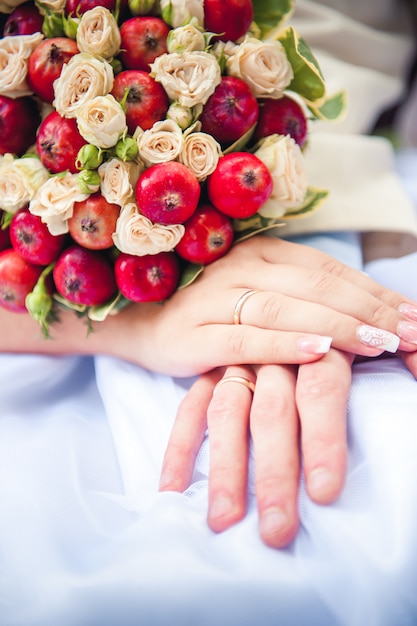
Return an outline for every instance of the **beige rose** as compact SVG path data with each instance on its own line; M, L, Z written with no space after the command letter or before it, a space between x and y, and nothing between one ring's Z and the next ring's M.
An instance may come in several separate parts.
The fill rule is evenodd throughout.
M45 15L48 11L54 13L63 13L66 4L66 0L35 0L35 3L39 10L42 15Z
M262 97L279 98L291 82L293 77L293 71L286 55L285 50L281 43L277 41L261 41L252 37L247 37L242 43L236 46L226 62L227 74L240 78L247 83L255 97Z
M200 182L205 180L216 168L219 159L222 153L221 147L218 143L212 136L202 132L192 132L187 135L184 140L184 145L179 160L190 169Z
M178 101L182 106L193 107L199 104L205 104L221 80L220 67L215 57L209 53L201 51L182 54L174 53L160 55L150 67L152 76L163 86L171 101Z
M120 104L111 94L103 96L98 96L88 100L80 107L76 110L76 118L78 129L82 137L89 143L97 147L104 149L109 148L115 145L122 134L127 132L126 117L124 112Z
M117 204L122 207L133 200L134 194L134 187L143 169L143 164L138 162L129 161L125 162L118 158L114 158L106 161L97 169L101 180L100 186L101 192L108 203Z
M100 56L109 59L113 58L119 51L121 42L121 37L117 22L113 15L107 8L101 6L97 6L92 9L85 12L82 16L77 29L76 40L80 52L88 53L96 56Z
M140 214L137 206L133 203L129 203L122 209L116 224L116 231L113 235L113 240L116 247L122 252L138 256L151 255L173 250L182 237L185 229L182 224L170 225L154 224L146 217Z
M77 110L89 100L98 96L107 95L111 90L113 86L114 78L112 67L107 61L97 58L92 55L85 53L80 53L73 56L68 63L63 66L60 77L54 83L55 100L53 104L60 115L64 117L76 117Z
M151 128L138 134L137 141L140 157L147 166L158 163L175 160L178 158L183 146L183 134L177 123L170 119L166 119L155 123Z
M271 196L262 206L258 213L264 217L271 218L279 217L300 206L306 195L308 182L303 154L298 144L288 135L272 135L266 139L255 153L265 164L270 172L273 180L273 188Z
M160 8L164 21L174 28L182 26L190 22L194 17L197 21L198 25L203 26L204 24L204 13L203 0L160 0Z
M37 157L14 158L12 154L5 154L0 161L0 208L6 211L13 213L26 206L33 197L38 189L49 177L48 171Z
M29 35L19 35L0 38L0 94L12 98L16 98L32 94L33 92L27 82L27 78L28 60L31 54L44 37L40 32Z
M187 25L173 29L169 33L167 39L167 48L169 53L173 53L175 52L181 54L186 52L199 51L203 51L206 47L206 41L204 35L192 22Z
M78 174L67 173L63 175L56 175L49 178L38 190L34 197L29 204L29 211L33 214L41 217L42 222L46 224L51 234L56 235L63 234L68 232L68 219L72 216L74 203L87 199L90 194L82 193L78 185Z
M0 1L0 12L5 14L9 14L16 8L25 2L27 2L27 0L2 0L4 1Z

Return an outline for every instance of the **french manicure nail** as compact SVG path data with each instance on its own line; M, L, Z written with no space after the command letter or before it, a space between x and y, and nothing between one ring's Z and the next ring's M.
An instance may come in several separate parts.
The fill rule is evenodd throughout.
M417 321L417 306L407 303L403 303L398 307L398 311L410 320Z
M395 353L397 350L401 339L393 333L368 325L360 325L357 329L357 337L361 343L367 346L384 350L391 353Z
M397 331L399 336L404 340L408 342L413 344L417 344L417 324L412 322L401 320L397 326Z
M315 335L306 335L299 338L297 344L300 351L311 354L324 354L328 352L331 346L332 338L327 336Z

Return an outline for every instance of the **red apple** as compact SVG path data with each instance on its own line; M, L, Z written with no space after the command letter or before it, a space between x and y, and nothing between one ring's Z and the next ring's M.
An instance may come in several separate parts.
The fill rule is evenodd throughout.
M79 150L87 143L79 132L75 118L65 118L61 116L55 110L46 117L40 125L36 141L37 151L43 165L53 173L57 173L68 170L72 173L77 173L77 168L75 164Z
M14 214L10 224L10 239L13 247L19 255L27 261L36 265L47 265L56 259L64 244L65 240L65 235L54 236L49 231L47 226L42 221L40 217L30 213L28 209L22 209Z
M4 250L11 247L10 236L10 231L9 227L3 228L2 228L0 224L0 251ZM1 221L0 219L0 223L1 225Z
M54 38L44 39L35 49L29 58L27 79L30 86L34 93L44 101L50 103L54 100L54 94L53 83L61 75L62 66L70 60L70 58L79 52L76 42L70 38L64 37L56 37Z
M167 51L166 39L170 30L169 26L160 17L146 16L137 16L127 20L120 26L121 44L121 51L119 55L121 61L123 65L124 69L136 69L150 72L149 64L153 62L156 58Z
M3 30L3 36L29 35L38 32L42 32L43 21L43 17L40 13L36 5L31 2L27 2L17 7L10 13L5 22Z
M13 99L0 95L0 154L13 153L19 156L23 155L30 146L35 142L37 129L41 119L36 102L31 98L26 96L24 97Z
M120 213L120 205L108 203L99 191L98 192L89 196L86 200L74 203L73 213L72 217L68 220L69 232L74 241L86 248L96 250L105 249L110 248L113 244L112 234L116 231L116 223Z
M246 34L253 20L254 14L252 0L204 0L204 24L205 30L211 32L219 34L219 39L226 41L230 40L235 41Z
M246 218L256 213L269 197L272 191L273 183L271 175L265 164L256 155L245 152L232 152L220 158L215 171L207 179L207 189L209 198L213 205L228 216L235 218Z
M185 231L183 237L177 245L175 251L183 258L193 263L206 265L225 255L232 245L234 232L231 220L225 215L209 204L205 204L197 208L196 212L184 223Z
M182 163L175 161L171 161L153 165L145 170L140 176L136 184L135 192L137 204L141 213L154 222L164 224L177 224L185 222L194 212L198 205L201 189L198 181L194 174Z
M53 270L53 277L56 288L59 294L71 302L88 306L93 306L102 304L109 300L116 292L116 287L112 265L109 261L101 252L89 250L77 245L65 249L58 258Z
M231 76L224 76L219 84L204 106L200 119L203 132L210 134L222 145L231 144L242 136L257 122L259 113L259 105L247 84L239 78Z
M128 93L125 103L126 120L128 128L129 134L133 135L138 126L145 130L150 129L154 123L165 118L169 105L169 101L166 93L162 86L151 77L148 72L140 70L125 70L116 75L111 93L119 102L123 100L127 89Z
M162 252L155 255L135 256L124 253L120 253L115 262L115 274L116 282L121 293L128 299L134 302L157 302L165 300L175 291L179 280L179 266L178 259L174 252Z
M10 311L20 313L27 312L25 301L26 297L33 289L43 269L42 267L29 263L24 259L13 249L8 249L0 252L0 306Z
M259 118L254 135L255 140L274 134L289 135L301 146L305 143L307 136L307 122L306 115L301 105L288 95L285 95L279 99L264 99L260 100L260 111Z

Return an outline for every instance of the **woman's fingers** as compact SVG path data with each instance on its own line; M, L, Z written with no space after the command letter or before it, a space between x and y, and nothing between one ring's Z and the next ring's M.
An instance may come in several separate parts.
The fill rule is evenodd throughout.
M304 472L307 490L310 497L319 504L327 504L335 500L341 493L345 480L347 460L347 441L346 424L347 402L351 384L351 374L352 356L332 349L320 362L299 367L296 390L296 400L301 423L301 444L304 463Z
M203 440L207 426L207 412L212 396L215 385L220 378L222 372L219 368L199 377L189 390L178 408L176 418L170 436L163 461L159 487L161 491L183 491L190 485L196 457Z
M298 527L298 519L297 501L300 466L298 443L299 422L295 401L296 369L288 366L267 365L259 368L256 385L250 416L250 424L253 441L255 464L255 485L259 519L259 531L264 542L271 547L279 548L288 545L295 537Z

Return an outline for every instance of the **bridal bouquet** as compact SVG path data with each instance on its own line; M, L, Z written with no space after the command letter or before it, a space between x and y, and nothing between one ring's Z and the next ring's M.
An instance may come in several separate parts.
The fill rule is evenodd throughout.
M207 265L223 255L239 240L316 209L328 192L309 187L302 156L308 142L308 124L313 118L330 119L339 117L344 105L342 93L328 97L320 68L306 42L289 23L294 4L289 0L108 0L97 3L89 0L0 0L2 36L0 43L0 305L15 312L28 311L39 322L45 334L58 306L69 307L98 321L130 302L164 301L177 289L189 284Z

